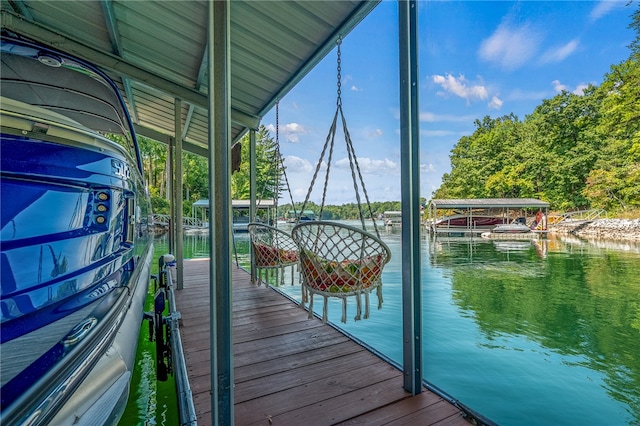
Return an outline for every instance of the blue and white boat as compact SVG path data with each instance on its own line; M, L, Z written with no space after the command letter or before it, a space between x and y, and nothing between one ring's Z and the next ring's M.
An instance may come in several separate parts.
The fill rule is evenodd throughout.
M57 51L3 33L1 43L0 97L1 123L0 256L1 424L55 424L96 425L117 423L126 403L150 274L152 243L149 232L151 213L148 195L142 176L141 161L132 124L116 85L96 67Z

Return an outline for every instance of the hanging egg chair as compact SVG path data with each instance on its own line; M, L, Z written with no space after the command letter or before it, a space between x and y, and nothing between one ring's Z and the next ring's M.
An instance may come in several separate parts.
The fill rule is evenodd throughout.
M346 322L347 298L352 296L356 298L357 308L355 320L369 317L369 295L374 289L378 298L378 309L382 304L382 282L381 277L383 268L390 259L391 253L388 247L381 239L367 193L342 108L341 90L340 39L337 50L338 60L338 73L337 108L305 200L301 210L305 208L322 165L326 164L323 193L319 216L321 219L325 202L334 148L338 117L341 118L349 162L361 224L360 228L336 222L322 220L298 223L292 230L291 235L298 247L302 280L302 307L309 299L309 318L313 317L313 296L317 294L324 297L323 322L327 321L328 297L342 298L342 322ZM371 221L366 221L359 190L363 192ZM373 224L375 235L366 231L366 222ZM324 158L328 151L328 157L325 164Z
M299 259L296 243L292 240L291 236L284 231L268 225L260 223L249 223L248 230L250 236L252 255L258 281L258 286L263 280L263 273L265 285L269 286L268 276L270 271L275 273L275 284L280 286L284 281L285 269L291 266L291 283L293 284L294 271Z
M370 308L369 294L375 290L378 300L378 309L383 305L381 276L383 268L390 259L391 253L387 245L374 235L357 227L328 221L315 221L298 224L292 229L292 238L299 248L300 266L302 277L302 304L309 300L309 318L313 317L313 298L316 294L324 297L324 303L322 319L326 324L328 314L327 310L329 297L342 298L342 322L346 322L347 308L347 297L355 296L357 307L355 320L369 318Z

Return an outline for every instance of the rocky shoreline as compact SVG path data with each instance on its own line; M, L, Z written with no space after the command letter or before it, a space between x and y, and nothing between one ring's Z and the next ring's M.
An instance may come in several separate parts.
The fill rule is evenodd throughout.
M615 240L640 241L640 219L598 219L591 221L586 221L566 222L551 226L548 231L562 234L571 234L580 237Z

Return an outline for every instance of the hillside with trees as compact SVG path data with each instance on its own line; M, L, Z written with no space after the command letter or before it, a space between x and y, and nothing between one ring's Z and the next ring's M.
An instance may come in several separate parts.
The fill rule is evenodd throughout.
M630 47L631 53L628 59L611 67L600 86L589 86L581 96L564 91L551 99L547 99L522 121L512 114L497 118L486 117L476 121L474 134L461 138L451 152L451 172L444 175L441 186L433 193L433 198L530 197L548 201L553 209L572 210L591 208L603 208L611 212L637 211L640 206L640 9L632 15L631 27L637 34Z

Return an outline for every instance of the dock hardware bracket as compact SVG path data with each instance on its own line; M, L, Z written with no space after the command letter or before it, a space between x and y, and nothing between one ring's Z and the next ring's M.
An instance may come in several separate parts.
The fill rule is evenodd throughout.
M170 254L161 255L158 261L159 274L152 276L155 281L154 289L153 311L144 313L144 319L149 321L149 339L156 342L156 373L158 381L166 381L170 373L174 377L178 399L178 406L180 425L187 426L195 426L197 422L197 417L191 389L189 383L188 375L179 328L182 317L176 306L175 293L175 281L176 266L175 257Z
M149 342L155 341L156 357L156 379L159 381L167 381L169 375L173 375L173 368L171 343L171 324L181 318L180 313L175 312L165 316L164 313L167 307L167 289L169 280L165 274L172 273L165 268L164 260L161 256L159 262L160 274L151 276L154 282L154 288L153 311L144 312L143 319L149 321Z

